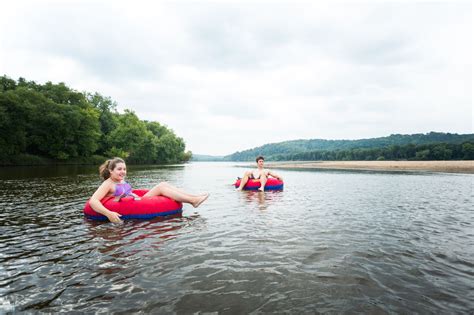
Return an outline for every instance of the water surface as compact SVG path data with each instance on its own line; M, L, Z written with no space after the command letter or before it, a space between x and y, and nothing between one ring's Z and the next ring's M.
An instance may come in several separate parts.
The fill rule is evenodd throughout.
M148 188L160 181L166 181L195 193L211 191L211 198L197 210L185 204L182 216L144 221L127 221L123 226L86 220L82 214L83 205L100 183L95 167L66 167L0 168L0 312L92 312L195 313L199 312L242 313L288 312L293 313L335 312L340 313L472 313L474 309L474 216L473 175L432 173L406 173L290 170L278 171L285 178L285 190L278 192L236 192L231 183L245 171L231 163L192 163L184 166L162 167L129 167L129 180L135 188Z

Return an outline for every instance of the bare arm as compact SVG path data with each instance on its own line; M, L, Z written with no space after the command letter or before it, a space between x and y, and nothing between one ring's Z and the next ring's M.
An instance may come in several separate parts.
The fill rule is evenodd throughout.
M115 212L108 210L100 201L111 192L112 188L112 184L108 181L104 181L92 196L89 201L91 208L95 211L107 217L111 222L116 223L121 223L120 217L121 215Z
M279 175L278 174L271 171L268 171L268 175L272 176L272 177L276 178L281 181L283 181L283 178Z

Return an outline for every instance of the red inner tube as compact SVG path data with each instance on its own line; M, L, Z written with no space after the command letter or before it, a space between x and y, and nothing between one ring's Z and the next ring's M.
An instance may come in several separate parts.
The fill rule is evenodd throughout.
M267 181L265 185L265 190L282 190L284 185L283 181L270 177ZM246 184L243 189L246 190L257 190L261 187L261 183L260 180L250 179L249 180ZM240 186L241 179L240 178L235 182L234 186L237 188Z
M167 197L161 196L155 196L147 198L143 198L140 200L134 200L133 196L122 198L119 202L115 201L113 196L102 198L101 202L108 210L116 212L122 215L121 219L148 219L156 217L177 214L182 212L182 203L176 201ZM106 217L92 209L87 200L83 211L85 216L91 219L100 220L106 220ZM143 196L148 190L132 190L132 192L139 196Z

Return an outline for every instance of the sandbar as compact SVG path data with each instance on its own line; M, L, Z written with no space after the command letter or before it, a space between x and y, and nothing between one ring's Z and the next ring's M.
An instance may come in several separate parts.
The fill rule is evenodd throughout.
M364 170L387 171L422 171L437 172L474 174L474 160L467 160L459 161L454 161L310 161L303 162L298 161L276 162L267 162L265 167L279 169L319 169L352 170Z

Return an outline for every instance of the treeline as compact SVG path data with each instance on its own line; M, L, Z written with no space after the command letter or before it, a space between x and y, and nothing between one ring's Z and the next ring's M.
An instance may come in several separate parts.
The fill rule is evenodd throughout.
M340 161L355 160L474 160L474 142L466 142L461 144L451 144L447 143L427 144L420 145L410 144L403 146L395 145L383 148L359 148L347 150L321 150L302 152L291 154L281 154L272 156L270 160L282 161L295 160L293 161L336 160Z
M194 161L202 161L200 162L209 161L223 161L223 156L202 155L200 154L193 154L191 160Z
M353 140L327 140L321 139L297 140L268 144L256 148L234 153L224 157L225 160L240 161L250 161L259 155L263 155L268 160L366 160L387 159L393 160L402 159L434 160L451 159L473 159L469 148L474 142L474 134L458 134L434 132L419 134L407 135L395 134L387 137Z
M60 162L75 161L97 161L107 157L119 156L126 158L129 163L143 164L148 163L156 164L182 162L191 159L191 152L185 152L185 144L182 138L176 136L173 131L160 123L140 120L132 110L126 110L122 114L117 112L117 104L110 98L96 93L78 92L68 87L64 83L54 84L50 82L40 84L20 78L17 82L3 75L0 79L0 164L8 165L33 163L37 164L43 160L51 160Z

